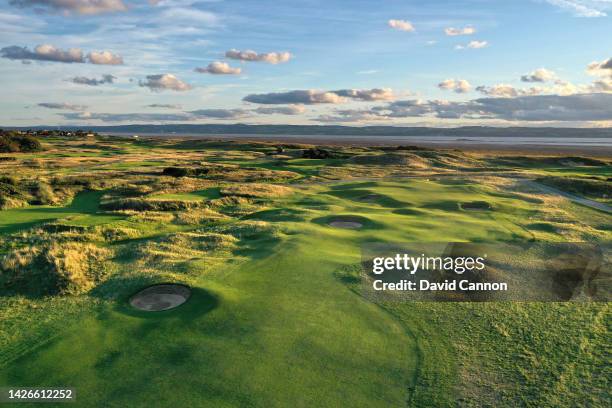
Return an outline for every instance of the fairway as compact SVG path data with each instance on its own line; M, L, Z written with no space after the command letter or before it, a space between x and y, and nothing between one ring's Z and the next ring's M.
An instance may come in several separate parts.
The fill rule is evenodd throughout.
M341 238L336 231L306 221L302 222L278 222L285 232L279 241L252 242L246 255L247 261L239 265L223 265L193 285L196 290L187 304L175 310L151 315L131 311L123 301L108 305L94 316L89 316L59 339L12 364L16 368L3 374L0 382L8 384L59 384L68 381L80 391L82 404L94 403L100 389L114 397L113 406L128 406L138 397L143 406L161 402L191 405L212 404L216 406L263 405L272 400L282 407L298 398L308 404L323 405L331 402L373 406L402 405L414 383L418 354L414 341L399 321L378 307L368 303L344 287L333 273L340 265L358 262L359 252L354 244L364 238L355 235ZM215 299L213 308L206 311L210 296Z

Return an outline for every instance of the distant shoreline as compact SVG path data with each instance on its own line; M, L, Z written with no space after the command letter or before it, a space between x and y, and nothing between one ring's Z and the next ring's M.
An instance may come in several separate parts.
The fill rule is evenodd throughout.
M572 138L568 136L559 139L571 139L574 143L540 143L546 139L558 139L554 137L523 138L517 137L494 138L487 136L474 136L467 138L448 136L389 136L341 135L265 135L243 134L148 134L144 133L137 136L144 137L179 139L198 139L207 140L297 143L321 145L387 146L408 145L452 149L460 149L465 151L484 152L499 152L535 154L539 152L546 154L577 154L601 157L612 157L612 138ZM133 137L135 133L113 132L103 132L106 136Z

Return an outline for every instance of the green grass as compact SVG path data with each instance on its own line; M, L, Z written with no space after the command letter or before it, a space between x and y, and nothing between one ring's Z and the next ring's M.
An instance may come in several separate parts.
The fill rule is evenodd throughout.
M84 192L78 194L70 204L64 207L50 206L29 206L21 208L7 210L0 212L0 233L5 234L12 233L30 228L43 223L54 221L60 219L68 219L71 225L91 226L109 223L116 221L123 217L111 215L98 212L99 202L103 192Z
M152 198L150 199L169 200L197 201L205 200L215 199L221 197L219 192L220 188L210 188L208 189L200 190L188 193L174 193L154 194L148 197Z
M294 185L295 194L255 202L244 215L192 225L138 220L133 217L105 214L98 209L102 192L83 192L65 207L34 206L0 212L0 233L5 236L51 220L87 226L103 224L137 230L137 237L105 244L115 250L115 274L86 296L31 299L20 297L0 299L0 384L18 386L76 387L79 406L170 406L350 406L379 407L412 406L605 406L610 397L605 350L609 341L609 304L501 303L483 304L433 303L372 303L361 296L355 266L360 260L360 246L370 242L507 241L543 239L561 242L572 238L608 242L612 236L607 218L594 210L571 204L556 207L486 181L405 179L394 181L363 181ZM127 299L139 288L158 281L182 281L194 288L192 299L176 310L146 314L127 307ZM230 251L193 251L185 241L164 259L143 264L141 248L167 242L173 235L186 232L231 234L239 239ZM185 193L149 195L156 199L199 201L219 198L219 186ZM323 166L321 160L295 159L278 168L316 177ZM333 229L326 223L338 214L356 216L365 224L362 230ZM267 158L230 159L232 163L276 170ZM492 211L463 211L460 202L489 202ZM140 141L126 145L125 150L161 148L156 142ZM178 149L206 148L205 144L188 141ZM249 155L257 149L246 145L235 148ZM377 199L364 201L362 197L375 194Z

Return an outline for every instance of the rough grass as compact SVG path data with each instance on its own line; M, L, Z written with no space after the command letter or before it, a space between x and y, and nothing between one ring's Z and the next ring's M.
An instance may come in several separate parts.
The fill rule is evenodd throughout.
M24 294L37 297L49 295L75 295L89 291L103 280L109 273L110 269L106 262L112 257L112 251L89 243L65 242L60 244L54 243L40 247L27 247L13 250L2 258L0 287L3 292Z
M221 189L221 194L227 196L235 196L257 198L265 198L280 197L288 195L292 193L292 189L288 187L278 185L255 183L250 183L248 184L230 185Z

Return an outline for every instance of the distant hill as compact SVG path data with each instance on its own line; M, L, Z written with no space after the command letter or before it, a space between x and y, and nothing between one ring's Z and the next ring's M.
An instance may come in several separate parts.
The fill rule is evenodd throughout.
M360 127L329 125L259 125L237 124L183 124L161 125L137 124L135 125L98 126L45 126L23 127L4 127L4 129L56 129L71 130L84 129L100 133L106 133L172 135L248 134L257 135L306 135L382 136L440 136L473 137L491 136L502 137L581 137L612 138L612 128L563 128L541 127L493 127L471 126L452 128L413 127L385 126L368 126Z

